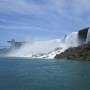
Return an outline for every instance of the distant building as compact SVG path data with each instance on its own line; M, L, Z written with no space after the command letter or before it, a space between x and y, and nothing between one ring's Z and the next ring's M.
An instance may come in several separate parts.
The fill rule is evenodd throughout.
M21 47L21 46L25 44L25 42L18 42L13 39L11 41L7 41L9 44L10 42L10 49L17 49Z

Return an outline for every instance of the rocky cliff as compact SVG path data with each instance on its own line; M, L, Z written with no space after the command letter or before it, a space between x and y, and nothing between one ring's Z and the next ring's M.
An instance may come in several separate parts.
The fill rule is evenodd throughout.
M79 43L78 47L70 47L62 53L59 54L54 57L58 59L60 58L73 59L77 60L75 59L79 60L77 59L82 60L90 60L90 28L88 27L89 28L85 28L78 31L78 38L77 42ZM73 40L74 42L76 41L74 40ZM69 43L69 40L68 41Z
M54 58L58 59L62 58L74 60L74 59L77 60L90 60L90 43L86 44L84 44L78 47L70 48L63 52L63 53L56 55L56 57Z

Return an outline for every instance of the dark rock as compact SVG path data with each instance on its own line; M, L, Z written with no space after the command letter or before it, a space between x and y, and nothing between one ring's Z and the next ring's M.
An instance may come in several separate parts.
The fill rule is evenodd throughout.
M56 59L64 58L68 59L72 59L83 60L90 60L90 43L82 45L81 46L67 49L66 51L62 53L55 56Z
M78 35L80 43L79 41L80 44L81 42L81 44L85 42L86 42L88 32L89 28L88 26L87 28L86 28L79 30Z

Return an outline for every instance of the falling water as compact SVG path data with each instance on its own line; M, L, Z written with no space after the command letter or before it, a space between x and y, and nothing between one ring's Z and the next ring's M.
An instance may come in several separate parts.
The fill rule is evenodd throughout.
M90 28L89 28L87 36L86 42L90 42Z
M65 45L68 47L75 47L79 45L78 38L78 32L72 32L71 34L66 37L65 41Z
M36 57L40 56L39 57L42 55L47 54L53 51L55 51L53 50L57 48L61 46L60 45L61 40L60 39L56 39L54 40L40 41L35 41L32 43L27 42L27 43L22 46L19 50L15 50L11 51L12 52L8 54L8 56L17 57L33 57L31 56L35 57L38 56Z
M38 58L53 58L57 55L55 54L58 54L65 51L67 48L72 47L78 47L76 46L80 45L79 40L78 32L73 32L69 35L68 35L63 39L48 40L46 41L35 41L32 43L27 42L27 43L22 46L19 50L14 50L10 52L7 56L12 57L23 57ZM87 41L90 41L90 31L89 29L87 36Z

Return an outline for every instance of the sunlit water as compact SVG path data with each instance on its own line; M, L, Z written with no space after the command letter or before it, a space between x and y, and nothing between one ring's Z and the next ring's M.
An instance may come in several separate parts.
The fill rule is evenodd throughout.
M88 61L79 61L57 60L52 60L34 59L16 58L0 58L0 90L90 90L90 62Z

